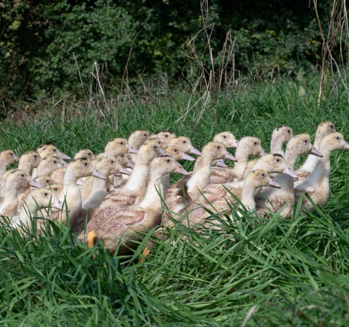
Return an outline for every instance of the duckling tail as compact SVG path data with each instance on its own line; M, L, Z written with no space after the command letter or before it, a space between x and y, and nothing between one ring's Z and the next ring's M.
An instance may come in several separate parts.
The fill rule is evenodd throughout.
M95 232L96 231L92 231L88 233L87 238L87 247L89 248L93 248L91 247L95 246L97 240L97 236Z

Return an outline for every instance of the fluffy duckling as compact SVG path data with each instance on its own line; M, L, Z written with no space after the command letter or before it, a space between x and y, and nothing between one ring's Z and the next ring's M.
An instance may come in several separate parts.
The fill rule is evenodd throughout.
M337 133L332 133L324 137L320 145L320 152L322 153L323 157L319 159L313 171L303 182L303 183L295 187L296 202L302 194L307 193L309 194L315 204L320 207L325 206L328 200L330 192L329 176L330 174L330 156L333 151L338 150L349 150L349 144L344 139L343 134L335 132ZM302 203L302 207L308 210L313 210L313 206L305 196Z
M71 158L71 157L65 154L58 150L58 149L54 144L50 143L45 143L37 148L37 151L42 158L49 157L53 156L58 157L64 160L70 160Z
M34 179L40 176L49 175L55 171L57 169L63 167L62 163L60 158L56 157L52 156L54 157L43 158L36 169L37 170L33 172L32 176Z
M161 215L161 207L162 203L159 194L163 197L163 191L161 181L162 176L169 173L173 173L188 174L171 156L163 156L154 159L150 165L149 180L146 194L142 202L137 205L131 206L123 210L109 216L96 224L87 226L87 237L88 245L95 244L98 239L102 240L106 248L113 252L118 248L118 254L122 254L128 252L130 248L137 246L136 242L142 238L142 235L160 223ZM83 238L83 233L78 237Z
M77 185L77 181L79 178L93 175L99 178L106 179L104 175L95 169L91 163L85 158L81 158L70 163L67 167L66 171L64 175L64 184L62 197L60 199L62 202L65 201L69 210L69 217L71 226L74 226L76 219L81 208L82 204L81 194L79 186Z
M150 136L150 139L156 137L154 138L158 138L165 144L163 145L168 146L171 139L175 138L176 137L175 133L174 133L170 131L161 131L163 130L155 132Z
M41 158L38 152L34 151L30 151L25 153L20 157L18 165L18 169L23 170L31 174L33 169L38 167L39 163L41 162Z
M196 200L200 196L201 192L207 185L209 181L211 173L211 165L214 160L224 158L235 161L237 159L227 151L224 145L218 142L208 142L202 150L202 155L196 160L194 169L190 176L183 178L174 184L168 191L165 196L165 201L169 209L174 212L178 212L184 208L189 203Z
M270 150L271 148L271 153L278 154L285 156L285 154L283 150L283 144L288 142L293 136L293 129L287 126L279 126L273 130L271 141L271 145Z
M139 149L138 158L132 173L128 181L123 187L112 190L105 199L93 213L90 221L97 219L99 219L109 215L109 212L114 212L126 206L139 203L143 198L146 191L148 175L151 163L155 157L164 155L164 151L160 147L157 140L149 140Z
M116 158L117 156L128 153L132 153L137 154L137 150L132 148L128 143L127 139L121 138L116 138L110 141L109 141L105 147L105 152L104 150L103 156Z
M256 137L243 137L239 142L235 152L235 156L237 160L233 169L214 169L214 173L210 179L210 184L220 184L234 181L241 180L248 163L250 156L261 156L266 155L261 145L261 140Z
M17 214L17 210L19 199L20 194L22 193L31 186L38 188L42 187L42 185L32 179L28 172L21 170L17 169L12 171L7 177L4 187L5 192L5 196L0 206L0 214L4 216L11 217L15 216Z
M75 154L74 159L75 160L83 158L87 158L88 160L92 162L95 158L95 156L91 150L89 149L83 149L81 150L80 150Z
M291 177L284 174L277 174L274 180L281 185L281 189L277 190L271 188L263 190L256 200L258 209L266 213L270 211L279 212L284 217L290 217L292 211L292 207L294 203L294 177ZM288 166L293 170L299 156L311 153L312 155L322 156L322 154L312 146L309 134L300 134L295 136L288 142L285 156Z
M11 150L5 150L0 153L0 177L2 177L6 170L9 165L15 163L19 161L19 159L17 155Z
M314 148L319 149L321 143L325 136L326 136L332 133L335 133L336 131L334 124L330 121L328 121L321 123L317 128L314 143ZM318 157L311 155L310 154L304 163L296 172L299 178L298 181L300 182L302 181L310 175L314 169L319 159Z
M171 139L168 143L168 147L171 146L178 146L183 152L197 155L201 155L201 152L194 147L193 146L189 138L185 136L179 136L181 137L176 137Z
M42 208L48 208L48 207L60 209L61 210L63 205L61 201L54 195L52 191L44 188L40 188L33 191L28 195L24 201L24 209L20 212L19 216L13 217L13 227L17 228L22 225L30 227L30 217L35 216L37 211Z
M185 153L179 146L175 145L171 145L167 147L166 146L165 152L166 150L166 153L173 157L176 161L182 160L195 161L195 158L192 157Z
M238 140L235 137L232 132L226 131L227 132L222 132L214 136L213 141L216 142L222 143L226 148L236 148L238 144Z

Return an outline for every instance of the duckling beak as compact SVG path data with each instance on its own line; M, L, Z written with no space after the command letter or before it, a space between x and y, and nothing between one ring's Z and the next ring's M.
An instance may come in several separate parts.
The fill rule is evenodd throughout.
M349 143L345 142L344 146L343 144L343 149L345 150L349 150Z
M266 152L262 149L263 150L259 153L259 157L262 157L266 155Z
M192 147L189 152L191 154L197 155L201 156L201 152L195 148L193 147Z
M323 156L315 147L313 147L310 152L310 154L320 157L324 157Z
M138 152L137 150L132 147L128 145L128 153L135 154L139 153Z
M185 153L182 153L182 155L180 159L182 160L195 161L195 158L192 157Z
M61 201L55 196L52 197L51 207L54 208L61 209L59 210L63 209L63 205L62 201Z
M184 175L189 175L189 171L188 173L181 165L177 163L177 165L174 171L174 172Z
M223 159L219 160L218 161L217 159L216 164L217 167L226 168L228 167L225 163Z
M131 175L131 172L128 170L121 167L118 171L119 173L127 175Z
M19 162L19 158L16 154L14 157L15 162Z
M106 176L102 173L100 172L95 168L93 168L92 176L105 180L106 180Z
M63 153L61 153L61 158L65 160L70 160L71 158L71 157Z
M234 140L231 145L231 147L236 148L237 148L237 147L239 143L239 141L238 140Z
M127 162L126 167L133 169L135 165L135 163L134 162L130 160L130 161Z
M237 158L228 152L227 151L224 155L224 158L235 162L239 161L237 159Z
M280 184L279 184L274 180L269 177L271 176L268 176L268 181L269 179L268 183L268 187L269 186L277 188L281 188Z
M38 182L33 180L32 178L29 183L30 186L38 188L42 188L44 186Z
M281 172L284 174L286 174L294 178L294 179L298 179L298 175L294 172L295 171L286 166L286 168Z

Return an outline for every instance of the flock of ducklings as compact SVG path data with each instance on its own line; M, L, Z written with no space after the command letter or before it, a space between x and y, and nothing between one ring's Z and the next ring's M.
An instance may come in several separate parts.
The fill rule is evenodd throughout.
M251 210L263 213L277 212L284 217L290 217L294 204L306 191L317 206L325 205L329 197L330 153L335 150L349 150L349 145L341 134L336 132L333 122L327 121L318 126L313 146L309 134L293 135L292 128L284 126L275 127L271 137L270 154L264 152L259 138L247 136L238 141L231 132L219 133L199 151L193 147L189 138L184 136L177 137L173 132L162 131L149 135L149 131L137 130L128 139L116 138L107 143L103 153L96 156L88 149L80 150L71 162L67 163L71 158L59 151L55 145L49 143L41 145L37 150L24 153L19 159L11 149L0 153L0 198L0 220L8 219L14 228L32 227L31 218L35 216L39 232L43 223L48 219L64 222L69 221L71 230L76 234L78 239L92 246L100 239L105 247L122 254L133 248L147 231L157 226L168 227L177 221L189 227L219 226L219 222L205 219L208 215L205 207L214 207L218 212L229 214L234 210L240 215L242 210ZM179 164L179 160L195 161L194 170L189 173ZM295 171L296 160L300 155L309 155L303 165ZM183 174L182 178L171 185L169 176L173 173ZM314 208L307 198L303 197L302 207L310 210ZM7 166L18 161L18 169L6 170ZM234 161L234 167L230 168L224 163L224 159ZM236 148L234 157L226 148ZM259 159L250 160L250 156L259 156ZM196 155L196 159L189 154Z

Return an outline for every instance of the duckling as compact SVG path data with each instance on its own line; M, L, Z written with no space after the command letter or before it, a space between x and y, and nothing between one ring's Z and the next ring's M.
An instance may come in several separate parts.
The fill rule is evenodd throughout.
M131 206L108 217L103 222L101 221L96 224L88 226L86 233L88 244L94 244L98 238L104 243L104 246L113 252L117 249L119 255L128 252L130 248L138 246L136 242L142 239L142 235L160 223L161 215L161 198L163 194L161 178L164 174L173 173L188 174L171 156L162 156L154 159L150 165L149 180L146 194L142 202L137 205ZM83 238L85 234L80 234L79 239Z
M63 160L69 160L72 158L58 150L58 148L52 143L45 143L37 148L37 151L42 158L49 157L53 156L61 158Z
M19 199L19 195L31 186L39 188L43 186L39 183L34 181L29 174L29 173L23 170L16 169L12 171L7 177L4 187L5 192L5 196L0 206L0 213L2 216L6 216L11 218L17 214L17 210Z
M201 152L194 147L193 146L189 138L184 136L179 136L181 137L176 137L171 139L168 143L168 146L172 146L172 145L180 147L180 148L183 152L197 155L201 155Z
M251 156L261 156L266 155L261 145L261 140L256 137L252 137L248 136L241 139L238 144L235 152L235 156L237 160L233 169L214 169L214 174L212 174L210 179L209 184L220 184L240 180L242 179L244 172L248 164L249 158Z
M314 148L319 149L321 143L324 137L332 133L335 133L336 131L334 124L330 121L326 121L318 125L314 142ZM296 172L298 176L298 179L299 183L301 182L311 174L315 167L319 159L318 157L311 155L309 155L304 163Z
M84 185L80 189L81 193L82 203L84 203L89 196L93 193L97 191L102 190L107 194L107 179L102 179L91 176L86 178ZM118 161L112 157L104 157L97 161L95 166L97 170L101 172L105 176L113 175L118 172L122 168Z
M18 165L18 169L23 170L31 174L33 169L38 167L39 163L41 162L41 158L37 151L30 151L25 153L20 157Z
M63 204L51 191L44 188L40 188L31 192L26 198L24 202L25 209L22 210L18 216L13 217L12 222L12 226L16 228L20 227L21 225L25 226L30 227L30 217L33 217L40 208L46 208L50 207L53 208L62 209Z
M284 174L276 174L275 181L281 185L280 190L271 189L271 188L264 190L257 197L256 201L258 210L266 213L270 211L277 212L284 217L290 217L292 211L292 207L294 203L294 177L291 177ZM319 156L323 155L316 149L312 146L309 134L300 134L295 136L288 142L285 156L288 166L293 170L299 156L310 153Z
M133 148L137 150L146 142L149 137L149 132L145 130L137 130L130 135L128 139L128 144ZM137 154L131 154L132 159L135 163L136 162Z
M89 149L82 149L75 154L74 159L75 160L82 158L86 158L90 161L92 162L95 158L95 156L91 150Z
M5 150L0 153L0 177L2 177L6 170L9 165L15 163L19 161L19 159L17 155L11 150Z
M170 140L176 137L175 133L174 133L170 131L165 131L162 130L155 132L148 138L150 139L155 137L158 138L167 146L169 145Z
M61 162L61 158L52 156L53 157L43 158L36 169L36 171L33 171L32 176L34 179L40 176L49 175L55 171L57 169L63 167L62 163Z
M109 141L105 147L105 152L104 150L103 156L112 157L116 158L118 156L122 154L131 153L137 154L137 150L132 148L128 143L127 139L121 138L116 138L110 141Z
M278 154L285 156L285 154L283 150L283 144L288 142L293 136L293 131L291 127L281 125L274 129L272 135L271 141L271 145L270 150L271 148L271 153Z
M227 151L224 145L218 142L210 142L204 146L201 157L198 158L195 163L194 169L190 176L187 176L174 184L168 191L165 196L165 201L169 209L174 212L178 212L184 208L189 203L196 200L200 195L202 190L207 186L211 173L211 165L214 160L221 158L225 158L231 160L236 160L236 158Z
M139 150L136 164L130 177L126 184L122 188L118 188L111 191L105 199L93 213L90 222L96 219L101 219L122 208L129 205L138 204L143 198L146 191L147 182L150 164L155 157L164 155L164 151L160 148L157 140L148 140Z
M296 201L298 201L301 195L305 193L309 194L315 204L320 207L325 206L328 200L330 192L329 176L330 174L330 156L333 151L338 150L349 150L349 144L344 139L343 134L335 132L337 133L332 133L324 137L320 145L320 151L323 155L323 157L319 159L313 171L303 182L303 183L295 187L295 193ZM302 202L302 208L312 211L315 209L305 196Z
M91 163L85 158L81 158L70 163L67 167L66 171L64 175L64 181L63 194L60 200L63 201L65 200L69 211L69 217L71 226L74 226L77 217L82 205L81 195L79 186L76 183L79 178L92 175L103 179L107 179L104 175L95 169Z
M222 132L214 136L213 141L216 142L222 143L226 148L236 148L238 144L238 140L235 137L232 132L226 131L227 132Z

